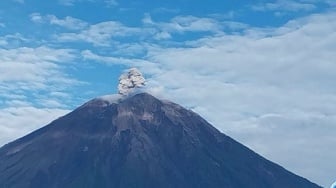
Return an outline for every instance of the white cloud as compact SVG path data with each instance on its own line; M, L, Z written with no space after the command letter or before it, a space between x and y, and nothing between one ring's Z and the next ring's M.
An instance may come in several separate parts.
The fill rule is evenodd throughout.
M109 6L117 6L118 4L117 0L105 0L106 5Z
M80 84L80 82L68 76L63 69L65 65L71 65L71 61L75 60L75 51L67 49L55 49L44 46L34 48L25 47L6 49L0 49L0 96L2 100L0 102L0 145L2 145L24 135L45 125L52 120L68 112L69 99L69 95L65 94L69 88Z
M335 6L336 4L336 2L333 0L299 0L300 2L305 3L320 3L332 6Z
M141 67L142 69L146 69L146 73L149 74L153 74L161 72L160 69L157 64L153 63L152 62L140 59L135 59L118 57L108 56L104 56L98 55L88 50L84 50L81 54L85 61L86 60L95 61L100 63L104 63L110 65L123 65L133 67Z
M164 40L172 38L172 34L182 34L188 32L204 32L214 34L220 34L224 28L229 28L227 29L234 30L241 29L246 27L246 25L241 23L235 22L219 22L214 19L210 18L200 18L192 16L179 16L174 18L168 22L154 22L151 18L149 14L146 14L142 21L143 21L144 27L132 27L126 26L119 22L115 21L106 21L91 25L84 29L79 32L61 33L55 36L56 39L61 42L67 42L82 41L86 42L91 43L96 46L103 46L107 47L117 41L121 38L130 37L136 37L140 40L146 41L146 39ZM38 18L37 21L41 21Z
M15 100L11 100L5 101L5 105L8 107L22 107L31 106L32 104L28 102L27 101L14 99ZM11 98L12 98L12 96L8 96Z
M202 18L191 16L179 16L175 17L168 22L157 22L153 21L150 15L146 13L142 21L146 26L155 28L159 30L159 33L168 33L166 34L173 33L195 32L204 32L221 33L223 28L222 23L221 23L214 19L210 18Z
M185 32L188 31L208 31L216 33L221 31L221 26L216 20L209 18L200 18L192 16L180 16L173 18L170 23L161 25L169 31Z
M32 13L30 16L31 20L36 23L48 23L52 25L55 25L63 27L68 29L77 30L86 28L88 25L88 23L82 20L68 16L67 15L64 19L60 19L58 18L54 15L50 15L42 16L41 14L37 13Z
M74 18L69 16L67 16L63 19L58 19L56 16L52 15L48 15L47 17L50 23L50 24L54 25L58 25L69 29L81 29L85 28L88 24L85 22L79 19Z
M123 43L114 46L116 49L110 52L109 54L110 56L115 55L122 56L120 55L127 57L138 57L146 53L146 48L143 46L146 44L138 43Z
M159 13L168 14L166 13L171 14L176 14L180 12L181 12L181 10L177 8L172 8L161 7L153 9L152 13L153 12L155 13Z
M6 46L8 43L5 39L1 38L0 39L0 46Z
M79 1L77 0L58 0L61 5L68 6L73 6L76 1Z
M34 13L30 14L30 17L31 21L38 23L42 23L43 22L43 18L41 14L39 13Z
M111 7L112 6L117 6L119 4L117 0L97 0L99 1L95 0L58 0L59 4L63 5L64 6L73 6L77 3L86 2L101 2L103 3L107 6Z
M17 106L26 106L28 105L33 106L62 107L64 108L68 106L63 101L69 101L69 96L54 95L55 92L60 94L68 91L71 87L79 85L83 83L72 78L64 72L63 68L75 59L74 51L66 49L55 49L42 46L35 48L27 48L27 47L8 49L0 49L0 95L3 100L2 105L0 102L0 107ZM29 95L29 100L25 97Z
M139 28L131 27L126 26L118 22L114 21L109 21L105 22L102 22L97 24L91 25L86 29L81 31L80 33L63 33L56 36L57 40L61 41L62 42L79 41L83 41L94 44L94 45L99 46L109 46L111 43L113 38L122 37L137 36L148 32L146 31L148 30Z
M50 77L59 76L63 74L59 70L59 65L56 64L56 62L66 62L71 60L75 58L72 50L64 49L54 49L42 46L37 48L29 48L25 47L14 49L0 49L0 81L5 82L12 81L16 81L27 82L31 81L43 83L47 83L46 77Z
M0 36L0 46L6 46L7 48L10 47L19 45L25 42L27 42L30 40L26 38L19 33L14 33L16 34L9 34L4 36Z
M21 137L45 125L55 119L59 117L64 115L70 111L62 109L54 108L37 108L30 106L23 106L19 105L18 107L12 107L4 108L0 109L0 147L5 144L19 137Z
M161 32L159 32L154 35L154 39L159 40L164 39L168 39L172 38L171 34L169 32L163 31Z
M316 7L313 3L307 2L298 1L292 0L276 0L275 2L269 3L264 3L257 5L253 6L252 9L256 11L288 11L292 12L301 11L310 11L315 9Z
M151 14L146 13L144 16L144 18L142 20L143 23L146 24L151 24L149 25L155 24L150 15Z

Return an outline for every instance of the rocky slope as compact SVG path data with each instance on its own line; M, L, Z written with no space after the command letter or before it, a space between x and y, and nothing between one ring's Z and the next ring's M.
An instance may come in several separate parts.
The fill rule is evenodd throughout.
M240 188L244 187L253 188L316 188L320 187L294 174L260 156L217 130L198 115L174 103L160 100L146 93L142 93L116 102L99 99L92 100L67 115L56 120L44 127L26 136L6 145L0 149L0 188L78 188L149 188L153 187L166 188Z

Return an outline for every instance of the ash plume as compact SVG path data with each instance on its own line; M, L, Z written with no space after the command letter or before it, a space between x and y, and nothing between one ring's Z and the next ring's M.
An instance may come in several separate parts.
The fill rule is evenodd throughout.
M130 69L119 77L118 93L125 96L125 95L129 95L131 93L136 89L145 86L145 78L144 78L139 70L135 68L132 68Z

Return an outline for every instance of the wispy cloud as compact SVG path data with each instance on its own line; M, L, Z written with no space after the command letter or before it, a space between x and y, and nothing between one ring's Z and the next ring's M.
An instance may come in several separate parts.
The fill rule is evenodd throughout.
M154 22L149 14L145 14L145 16L143 19L143 23L148 25L149 26L155 27L160 30L167 33L174 33L195 32L211 32L215 33L223 31L222 30L222 26L217 20L209 18L200 18L192 16L179 16L175 17L169 22Z
M47 18L50 22L50 24L54 25L58 25L66 28L73 29L81 29L85 28L88 24L85 22L79 19L74 18L69 16L67 16L63 19L58 19L56 16L52 15L48 15Z
M76 1L79 1L77 0L58 0L61 5L68 6L73 6Z
M142 33L147 34L147 31L144 29L133 27L129 27L124 25L119 22L113 21L108 21L106 22L102 22L97 24L91 25L86 29L78 33L63 33L56 36L57 40L61 41L62 42L81 41L85 41L86 42L91 43L97 46L109 46L112 42L114 38L121 37L128 37L141 35Z
M26 99L13 99L12 96L30 95L30 102L38 106L44 106L46 105L39 101L44 98L51 100L68 101L63 97L50 97L52 92L63 92L67 91L67 88L81 84L81 82L69 76L63 72L62 67L69 62L75 59L74 52L73 50L63 49L54 49L42 46L35 48L29 48L25 47L10 49L0 49L0 87L1 89L0 94L5 102L16 100L23 101ZM12 95L6 95L6 93L10 93Z
M117 0L105 0L106 5L109 6L117 6L118 4Z
M52 120L64 115L70 111L62 109L54 108L38 108L30 106L19 106L4 108L0 108L0 148L4 144L8 142L9 140L13 140L37 129L47 124Z
M13 34L9 34L4 36L0 36L0 46L12 47L14 42L17 45L22 43L29 42L30 40L26 38L19 33L15 33Z
M90 3L97 2L101 2L105 4L105 5L109 7L116 6L119 4L117 0L58 0L59 4L65 6L73 6L77 3L90 2Z
M85 60L96 61L94 62L104 63L108 65L123 65L133 67L140 67L144 69L146 69L146 73L148 74L152 74L161 72L159 66L158 68L158 64L145 60L141 59L129 58L116 57L110 56L104 56L96 54L89 50L83 50L81 54L84 59Z
M61 62L68 61L74 58L74 55L72 54L72 50L62 49L52 49L47 47L29 48L23 47L21 48L5 50L7 49L0 49L0 59L2 63L0 65L1 67L0 72L0 79L2 82L9 81L37 81L46 82L45 77L48 73L52 78L52 74L62 74L59 70L57 72L58 66L55 62Z
M298 11L310 11L315 9L316 7L314 4L314 3L298 1L294 0L276 0L275 2L269 3L263 3L253 6L252 7L253 10L258 11L282 11L280 12L287 11L293 12Z
M61 33L55 36L58 41L63 42L68 42L81 41L91 43L96 46L109 46L120 39L129 37L130 38L137 37L136 41L141 41L169 39L175 34L198 33L216 35L223 34L224 30L240 30L247 27L247 25L242 23L230 21L221 22L211 18L202 18L191 16L179 16L175 17L168 22L154 22L149 14L145 14L144 18L142 19L143 25L142 27L130 27L116 21L108 21L90 25L84 29L78 32L65 33ZM40 17L34 14L32 18L40 22Z
M167 13L176 14L180 12L181 10L177 8L171 8L159 7L161 8L157 8L152 11L155 13L165 13L165 14Z
M77 86L80 82L72 78L62 71L63 67L75 59L74 50L64 49L55 49L44 46L34 48L25 47L6 49L0 49L0 95L1 99L0 104L0 145L19 137L40 127L52 120L68 112L70 98L67 94L69 87Z
M88 23L82 20L68 16L67 15L64 19L60 19L58 18L54 15L50 15L42 16L41 14L37 13L32 13L30 16L31 20L36 23L48 23L52 25L55 25L63 27L69 29L76 30L83 29L88 26Z
M40 23L44 22L44 20L41 14L39 13L34 13L30 14L30 17L31 21L38 23Z

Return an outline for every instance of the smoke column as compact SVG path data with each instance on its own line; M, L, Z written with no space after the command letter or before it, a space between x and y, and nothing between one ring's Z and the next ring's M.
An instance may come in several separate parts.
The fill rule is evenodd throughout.
M139 70L135 68L132 68L130 69L119 77L118 93L125 96L133 92L135 88L140 88L144 86L145 86L145 78L144 78Z

